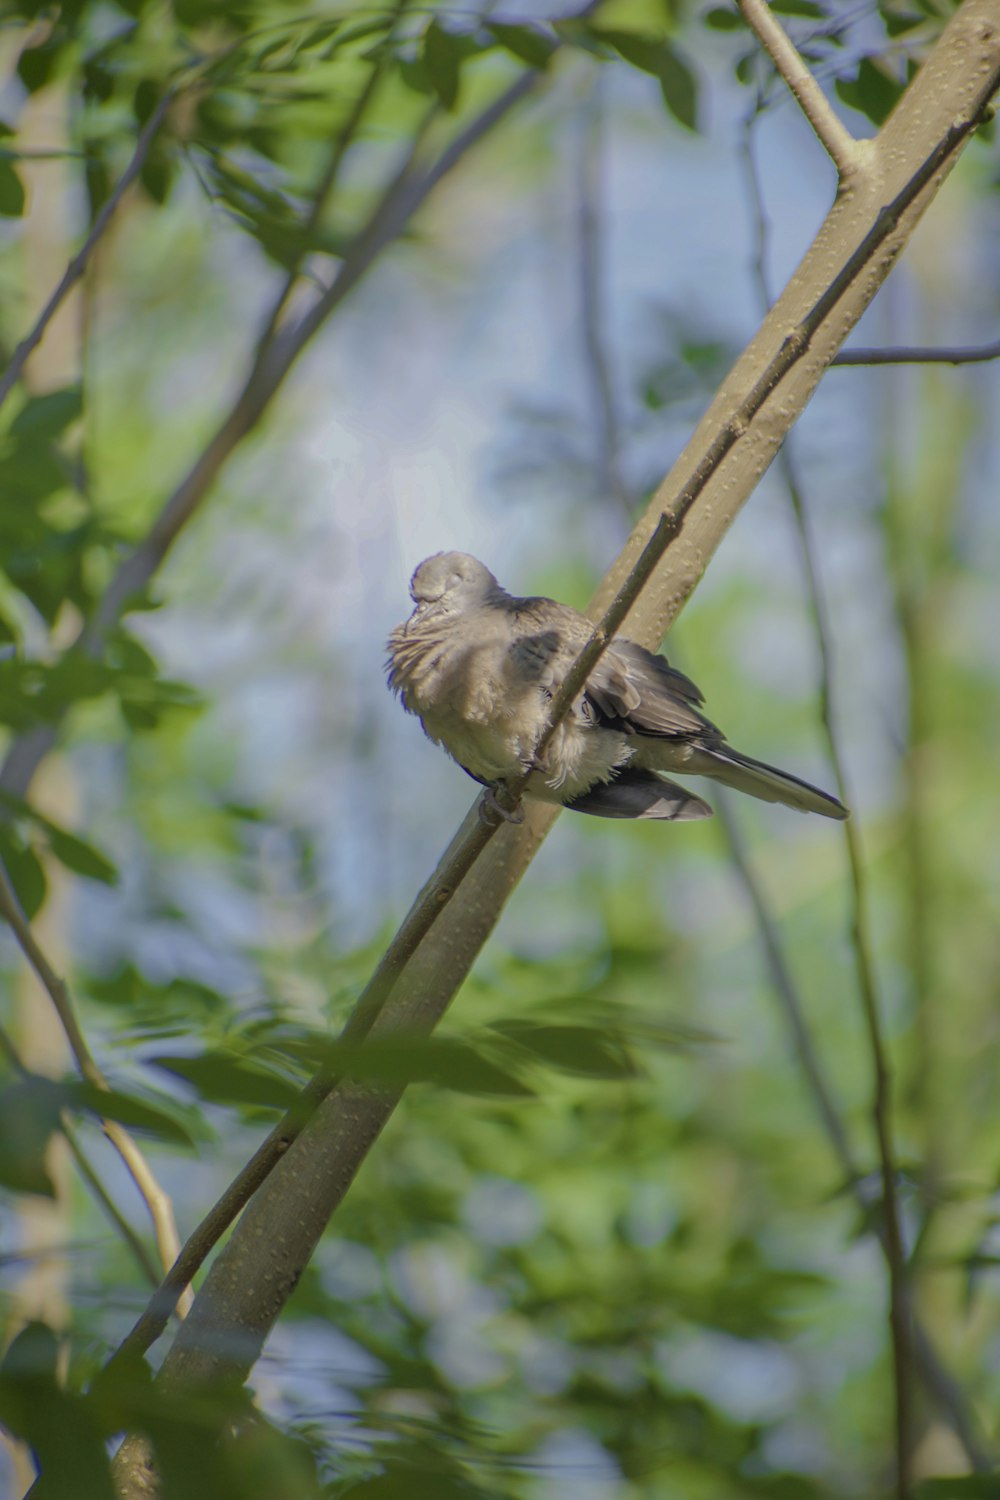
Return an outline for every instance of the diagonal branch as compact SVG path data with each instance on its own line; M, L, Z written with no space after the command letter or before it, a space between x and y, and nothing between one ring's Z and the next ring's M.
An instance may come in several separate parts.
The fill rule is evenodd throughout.
M53 292L31 330L16 347L7 368L0 377L0 406L18 381L28 359L42 340L50 322L73 287L82 277L95 247L106 231L125 194L142 169L154 138L176 96L177 90L172 87L164 93L139 134L132 157L118 182L97 215L90 232L77 254L71 259L61 280Z
M860 171L866 158L865 143L856 140L837 117L818 83L777 20L765 0L736 0L745 19L770 57L777 71L792 93L813 130L835 164L842 185Z
M0 861L0 914L10 927L25 957L51 999L82 1077L97 1089L110 1093L110 1085L91 1052L77 1020L65 982L57 975L33 934L4 865ZM106 1118L101 1123L105 1134L120 1156L149 1212L162 1265L168 1268L176 1257L180 1243L170 1197L164 1192L140 1149L125 1128L117 1122ZM177 1299L181 1313L187 1312L188 1300Z

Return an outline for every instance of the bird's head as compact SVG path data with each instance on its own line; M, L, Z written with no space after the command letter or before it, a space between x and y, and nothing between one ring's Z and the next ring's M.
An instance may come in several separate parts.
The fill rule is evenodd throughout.
M416 605L418 613L428 611L448 613L458 613L466 609L482 605L503 592L494 576L482 563L470 555L459 552L448 552L433 555L422 562L413 574L410 585L410 594Z

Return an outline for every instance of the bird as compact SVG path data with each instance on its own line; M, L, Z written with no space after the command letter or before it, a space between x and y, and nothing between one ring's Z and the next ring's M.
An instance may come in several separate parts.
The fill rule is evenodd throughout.
M762 800L843 821L849 810L835 797L796 776L736 751L702 711L703 695L692 681L661 656L622 636L612 638L543 751L538 750L554 694L594 630L591 622L574 608L545 597L516 597L507 592L483 563L469 554L452 551L429 556L416 569L409 584L414 612L388 636L387 683L408 712L418 716L429 739L441 746L473 779L487 787L491 807L508 816L496 793L510 778L528 775L523 794L582 813L603 818L687 821L712 816L712 806L671 779L674 774L706 777Z

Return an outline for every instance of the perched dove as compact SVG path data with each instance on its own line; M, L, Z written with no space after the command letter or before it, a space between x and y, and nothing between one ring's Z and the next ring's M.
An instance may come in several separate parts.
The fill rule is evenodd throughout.
M420 717L428 738L441 745L470 776L493 790L503 780L531 771L525 794L599 817L686 820L710 817L712 808L661 773L704 775L760 799L838 819L847 818L847 809L835 798L792 775L740 754L699 710L703 695L688 678L639 644L617 636L606 649L539 760L535 749L546 725L552 696L592 632L591 623L574 609L544 597L520 598L509 595L480 561L465 553L449 552L429 557L416 568L409 591L417 607L389 637L388 680L408 711Z

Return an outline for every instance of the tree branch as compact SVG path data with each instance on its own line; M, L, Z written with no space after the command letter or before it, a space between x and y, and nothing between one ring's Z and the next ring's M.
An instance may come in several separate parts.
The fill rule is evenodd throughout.
M614 501L628 530L633 522L633 505L622 471L619 421L606 344L603 315L602 248L600 205L603 109L600 93L600 74L583 105L576 137L580 302L583 344L596 440L600 484Z
M60 1128L83 1179L133 1254L145 1278L154 1286L158 1285L159 1274L142 1241L112 1199L80 1143L68 1112L60 1112ZM5 1028L0 1025L0 1050L6 1058L11 1070L24 1080L32 1076Z
M945 346L938 348L924 346L889 348L884 349L857 347L840 351L831 363L836 366L868 366L931 363L957 365L988 362L1000 358L1000 339L989 344L976 347Z
M377 50L364 86L358 95L337 138L332 152L312 196L310 208L303 227L303 240L308 241L316 231L335 188L345 156L354 140L382 79L391 56L388 44L393 40L396 26L413 0L397 0L385 35L386 46ZM258 340L254 364L259 363L271 343L300 276L304 256L300 255L294 262Z
M841 184L846 184L861 168L866 158L865 143L856 140L837 117L819 85L770 9L765 0L736 0L745 19L770 57L776 69L795 98L814 132L835 164Z
M64 274L29 333L16 347L6 370L0 378L0 407L17 382L29 357L42 340L50 322L69 293L83 275L93 250L106 231L123 197L142 169L152 143L177 92L175 87L164 93L140 132L131 160L98 214L82 247L70 261Z
M97 1089L110 1093L110 1084L91 1053L78 1023L65 982L56 974L32 932L5 867L0 860L0 914L10 927L25 957L51 999L82 1077ZM177 1256L180 1243L170 1197L163 1191L143 1154L125 1128L115 1121L106 1118L100 1121L105 1134L120 1156L149 1212L162 1265L168 1268ZM190 1301L178 1299L179 1312L186 1313Z

